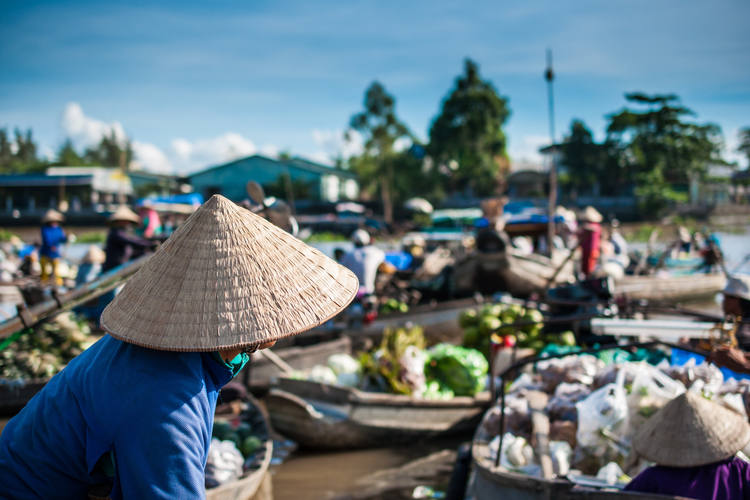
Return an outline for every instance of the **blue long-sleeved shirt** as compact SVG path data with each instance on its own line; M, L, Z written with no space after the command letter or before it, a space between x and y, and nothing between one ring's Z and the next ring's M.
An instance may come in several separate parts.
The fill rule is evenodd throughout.
M60 253L59 245L67 241L67 237L62 227L44 224L41 229L41 236L42 244L40 250L40 255L51 258L59 258L61 254Z
M17 416L10 420L0 436L0 498L28 499L45 498L85 498L90 486L105 481L96 465L102 456L114 453L115 475L111 498L144 499L204 498L205 494L204 472L211 435L215 408L220 388L232 378L232 370L214 359L211 353L179 353L146 349L106 336L72 361L39 392Z

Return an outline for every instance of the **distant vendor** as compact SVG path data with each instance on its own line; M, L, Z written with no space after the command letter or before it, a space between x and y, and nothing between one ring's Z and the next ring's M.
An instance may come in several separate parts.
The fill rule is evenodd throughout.
M156 243L138 236L134 233L134 229L141 221L140 217L126 206L120 206L109 218L110 227L105 246L105 252L106 258L101 271L105 272L124 264L148 250L156 246Z
M742 500L750 498L750 464L735 455L750 442L750 426L745 415L741 415L707 399L701 394L688 391L674 399L646 421L633 439L633 447L640 457L657 464L644 470L624 488L628 491L694 498L704 500Z
M60 246L67 241L68 237L60 225L64 219L62 213L51 209L47 211L42 219L41 238L42 243L39 251L41 271L41 279L43 283L50 278L56 286L61 286L63 281L58 271L59 262L61 255L60 250Z
M359 295L370 295L375 293L375 283L379 267L385 263L385 253L380 249L371 244L371 239L369 234L363 229L358 229L352 234L351 239L354 245L354 249L345 254L340 261L341 264L351 270L357 277L360 284Z

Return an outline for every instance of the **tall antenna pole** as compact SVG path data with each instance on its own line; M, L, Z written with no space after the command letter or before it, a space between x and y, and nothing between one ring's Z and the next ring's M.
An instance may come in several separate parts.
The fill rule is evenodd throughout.
M552 66L552 54L551 49L547 49L547 67L545 73L545 80L547 81L548 95L549 123L551 147L549 178L548 213L548 222L547 241L548 253L552 257L552 244L555 233L555 213L557 202L557 183L556 160L555 126L554 121L554 105L553 86L554 74Z

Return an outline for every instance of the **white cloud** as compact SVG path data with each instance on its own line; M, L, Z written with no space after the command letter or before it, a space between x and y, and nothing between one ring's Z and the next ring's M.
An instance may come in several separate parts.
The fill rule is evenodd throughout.
M138 141L133 141L132 145L134 156L134 163L133 167L160 173L169 174L173 173L174 169L171 162L161 149L150 143L146 143Z
M85 115L79 103L71 102L66 105L62 115L61 126L66 137L74 141L80 147L86 147L93 146L100 142L103 137L109 136L113 133L120 144L124 144L127 138L123 126L117 121L109 123L104 122Z
M214 165L259 153L269 157L278 157L279 148L272 144L265 144L259 149L253 141L236 132L227 132L216 137L191 141L184 138L174 138L167 149L163 150L154 144L135 140L131 142L134 154L133 167L161 173L188 173ZM62 115L61 126L65 137L71 139L80 148L90 147L99 143L101 139L114 133L116 137L123 145L128 138L121 123L116 121L108 123L86 115L79 103L71 102L66 105Z
M254 143L240 134L232 132L228 132L222 135L209 139L202 139L192 142L182 138L174 139L171 144L175 168L180 173L190 172L216 164L230 161L257 153L258 149ZM265 150L270 150L270 146L264 146Z
M347 132L343 130L317 129L313 129L312 134L313 140L317 146L318 150L308 155L312 159L321 163L330 164L339 156L347 158L361 154L364 149L364 140L362 136L359 132L352 130Z
M729 162L735 162L742 168L746 168L750 167L745 156L737 151L737 149L740 143L739 134L740 128L736 128L726 135L723 147L722 155L725 160Z

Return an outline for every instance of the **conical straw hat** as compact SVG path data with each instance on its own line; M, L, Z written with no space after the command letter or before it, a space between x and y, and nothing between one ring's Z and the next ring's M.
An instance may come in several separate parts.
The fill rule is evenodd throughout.
M721 461L734 455L750 441L750 426L745 417L716 403L712 402L693 392L686 392L671 401L645 422L634 438L633 445L639 455L659 465L678 467L693 467Z
M127 342L159 350L184 351L213 351L232 348L248 348L300 333L323 323L344 309L358 291L358 281L353 273L286 232L219 195L215 195L188 218L131 279L102 314L101 324L112 336Z
M49 209L44 215L42 219L42 223L55 222L63 222L64 218L61 213L53 209Z
M82 259L82 262L87 263L104 263L106 259L106 255L102 249L95 245L90 245L86 253Z
M132 222L136 224L140 223L140 217L128 207L124 205L120 205L117 209L109 218L109 222L122 221Z

